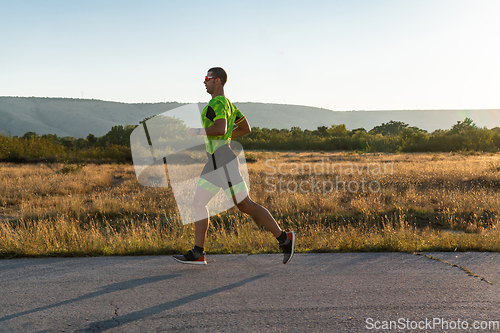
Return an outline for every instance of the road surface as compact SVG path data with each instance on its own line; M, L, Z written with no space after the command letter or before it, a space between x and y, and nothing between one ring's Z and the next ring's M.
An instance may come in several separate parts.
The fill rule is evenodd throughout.
M457 332L467 324L468 331L500 332L500 327L493 327L500 319L500 253L425 253L421 254L386 253L296 254L288 265L281 264L282 255L275 254L253 255L207 255L208 266L196 266L177 263L169 256L20 259L0 260L0 332L251 332L387 332L391 331L428 332Z

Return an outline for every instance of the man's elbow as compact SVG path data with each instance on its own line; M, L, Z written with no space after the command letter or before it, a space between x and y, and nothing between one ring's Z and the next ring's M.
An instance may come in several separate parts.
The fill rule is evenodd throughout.
M224 123L216 123L216 125L214 129L216 130L216 133L214 133L214 136L222 136L226 134L227 130L227 129Z
M227 132L227 128L223 127L225 128L220 128L218 132L217 136L222 136L226 134Z

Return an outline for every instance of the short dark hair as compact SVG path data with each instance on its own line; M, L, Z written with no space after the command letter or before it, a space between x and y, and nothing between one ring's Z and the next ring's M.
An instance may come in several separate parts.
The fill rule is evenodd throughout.
M208 72L212 72L213 75L217 78L221 79L222 85L224 86L227 80L227 74L225 70L223 68L219 67L214 67L210 69L209 68Z

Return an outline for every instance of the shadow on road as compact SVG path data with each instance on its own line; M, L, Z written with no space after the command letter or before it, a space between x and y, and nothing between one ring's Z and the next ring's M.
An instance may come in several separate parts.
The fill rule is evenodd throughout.
M166 311L185 304L226 291L233 289L262 278L269 274L262 274L257 276L251 277L235 283L225 286L206 291L196 293L182 298L145 309L109 319L104 321L90 323L87 328L77 331L80 332L102 332L122 324L126 324L132 322Z
M179 274L170 274L166 275L163 275L143 278L126 281L112 284L102 287L102 290L97 291L68 300L53 304L44 306L10 315L6 316L0 318L0 322L6 321L14 318L45 310L54 308L76 302L92 298L123 290L130 289L143 285L157 282L178 277L182 275Z

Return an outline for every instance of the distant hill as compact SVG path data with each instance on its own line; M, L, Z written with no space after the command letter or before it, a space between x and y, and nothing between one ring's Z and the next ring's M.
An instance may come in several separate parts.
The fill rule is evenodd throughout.
M133 125L147 117L176 108L185 104L175 102L159 103L137 103L133 104L95 100L60 98L17 97L0 97L0 133L21 136L30 131L40 134L56 134L61 137L68 136L79 138L86 137L89 133L99 136L106 134L114 125ZM480 127L500 127L500 109L490 110L446 110L382 111L334 111L313 107L292 105L257 103L235 103L246 116L252 127L283 128L299 127L303 129L315 129L319 126L329 126L335 124L345 124L348 129L364 128L369 130L376 126L391 120L404 122L408 124L431 132L437 129L449 129L457 122L469 117Z
M146 117L180 106L180 103L132 104L82 99L19 97L0 97L0 133L15 135L19 136L29 131L35 132L39 134L56 134L61 137L70 136L78 138L85 137L91 133L97 136L101 136L105 134L115 125L137 124Z

